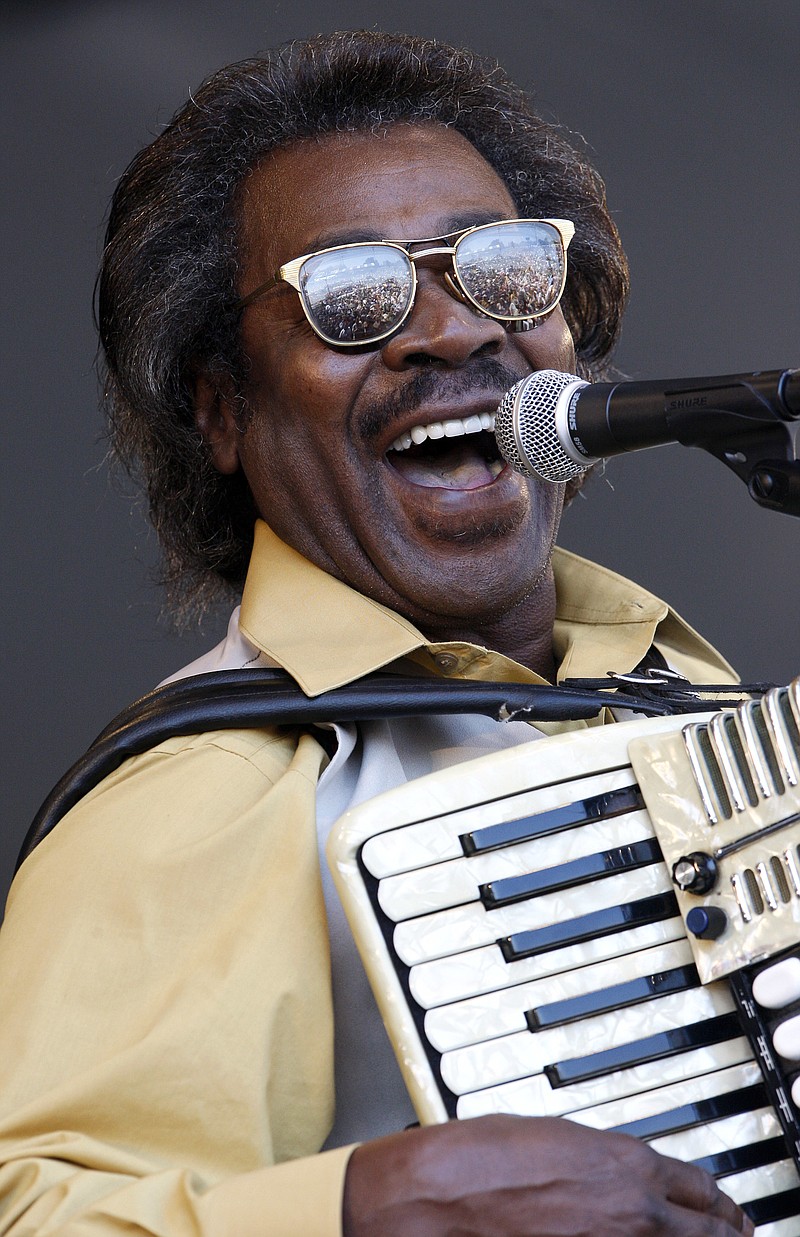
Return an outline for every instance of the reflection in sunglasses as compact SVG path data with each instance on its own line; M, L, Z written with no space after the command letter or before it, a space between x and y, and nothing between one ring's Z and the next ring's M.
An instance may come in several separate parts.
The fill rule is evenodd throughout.
M383 341L400 328L410 313L416 290L416 262L435 256L448 256L453 264L449 290L482 313L510 325L529 323L550 312L560 300L566 276L566 251L575 230L571 222L560 220L506 220L474 227L440 240L448 244L431 241L376 241L337 246L298 258L282 267L276 276L240 302L243 307L283 280L299 291L304 312L316 335L335 346L350 346Z

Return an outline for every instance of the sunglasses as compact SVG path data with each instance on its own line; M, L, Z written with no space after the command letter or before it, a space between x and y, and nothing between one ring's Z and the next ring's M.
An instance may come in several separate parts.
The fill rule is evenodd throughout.
M298 292L306 319L319 338L333 347L350 347L374 344L390 337L404 325L413 307L417 285L416 263L423 258L448 256L453 267L443 279L451 295L512 330L528 330L554 309L562 296L566 278L566 251L575 231L571 221L555 219L516 219L479 225L437 239L452 244L434 244L429 240L401 242L385 240L338 245L296 258L282 266L274 276L238 302L242 309L283 281ZM427 246L410 253L409 246Z

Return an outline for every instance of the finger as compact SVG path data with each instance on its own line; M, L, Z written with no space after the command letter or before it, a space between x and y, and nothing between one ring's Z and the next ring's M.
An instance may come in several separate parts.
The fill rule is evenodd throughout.
M779 1009L800 999L800 957L791 957L764 969L753 981L753 996L758 1003L767 1009Z
M690 1211L684 1208L671 1206L668 1220L672 1227L665 1228L664 1232L677 1237L699 1236L706 1237L753 1237L756 1231L753 1222L742 1212L739 1221L730 1221L728 1218L713 1216L708 1212L703 1219L696 1211Z
M734 1232L746 1234L750 1237L754 1230L752 1223L738 1205L718 1187L713 1178L705 1171L693 1165L682 1163L664 1156L667 1176L667 1199L691 1211L705 1213L729 1224Z

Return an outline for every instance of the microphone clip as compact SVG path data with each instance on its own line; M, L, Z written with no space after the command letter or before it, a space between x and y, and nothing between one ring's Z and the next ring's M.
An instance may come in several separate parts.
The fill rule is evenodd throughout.
M760 423L757 429L744 430L739 427L728 436L705 440L696 444L719 460L744 481L751 497L757 504L770 510L800 517L800 460L795 458L792 437L786 424L777 423Z

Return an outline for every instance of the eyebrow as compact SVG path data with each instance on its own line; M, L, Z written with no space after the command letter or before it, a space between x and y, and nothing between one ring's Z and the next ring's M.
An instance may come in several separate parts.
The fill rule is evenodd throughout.
M435 240L482 224L496 222L505 217L499 211L475 211L444 216L439 222L438 230L426 237L390 237L375 229L366 228L354 229L341 229L319 233L310 242L306 252L310 253L340 245L388 240L406 243L418 240Z

